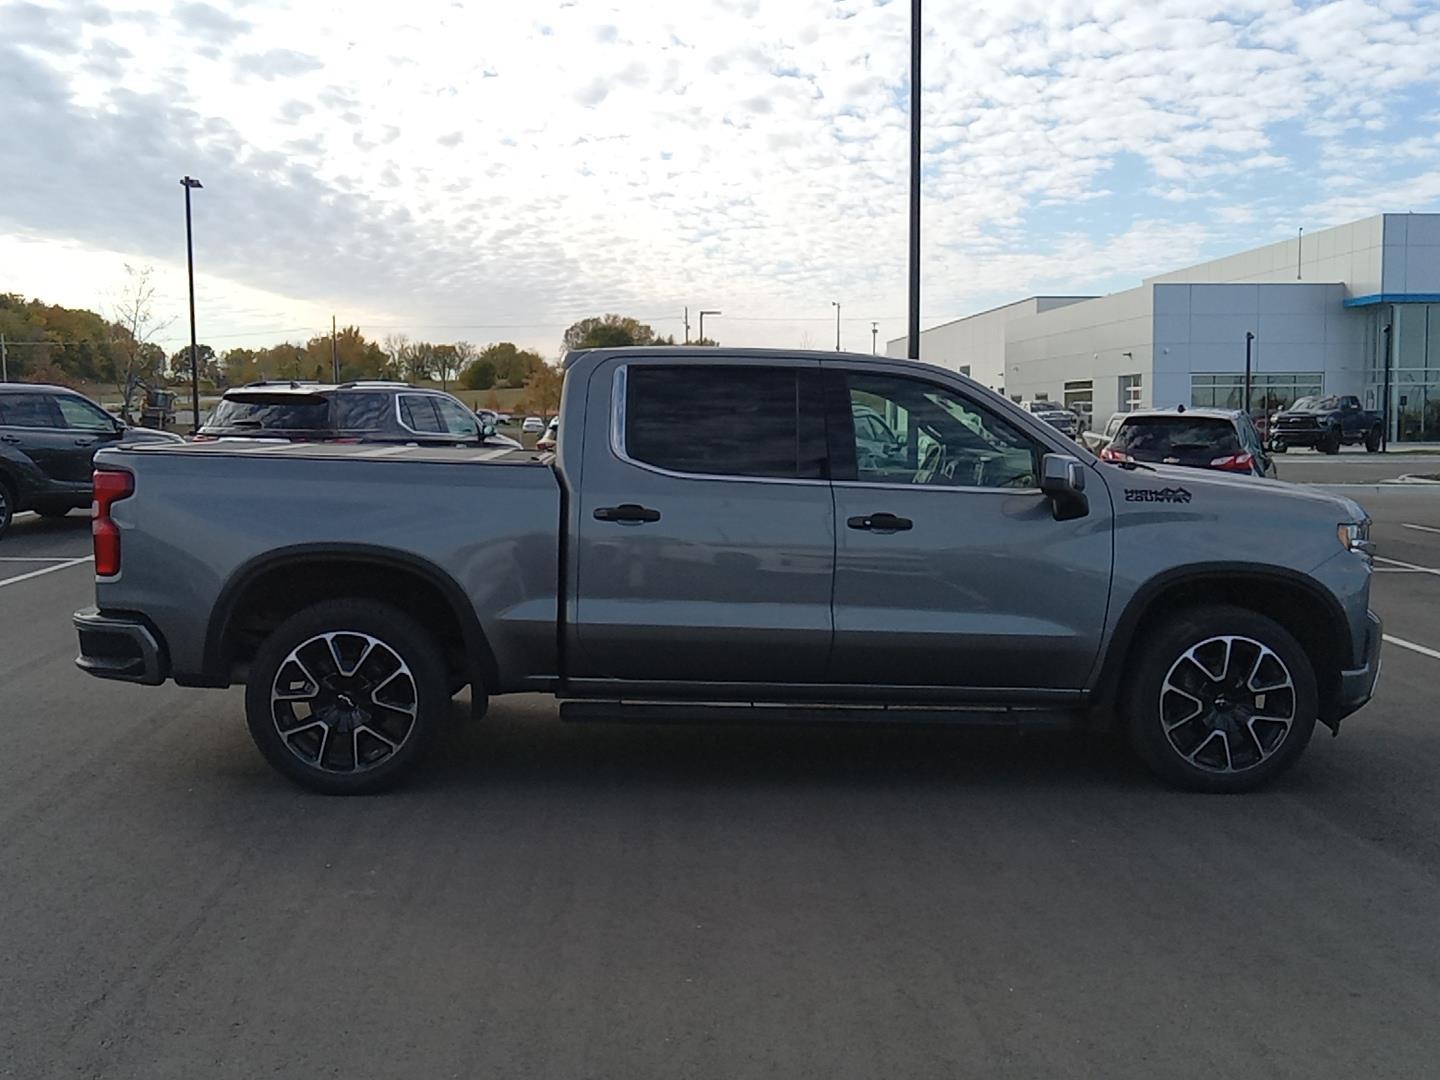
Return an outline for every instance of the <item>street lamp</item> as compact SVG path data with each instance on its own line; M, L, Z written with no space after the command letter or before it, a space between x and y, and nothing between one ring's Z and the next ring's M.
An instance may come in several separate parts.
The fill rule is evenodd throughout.
M909 222L908 359L918 360L920 356L920 296L921 274L920 246L921 236L921 38L922 34L921 0L912 0L911 6L910 135Z
M191 217L191 190L204 187L199 180L186 175L179 181L185 190L185 210L189 291L189 308L191 341L190 360L192 383L192 408L193 430L197 430L200 424L199 409L198 374L198 350L196 342L195 296L193 264L193 247Z
M706 340L704 330L704 318L708 315L715 316L719 316L723 314L720 310L701 310L699 313L699 335L700 343L704 344Z
M838 353L841 349L841 306L839 301L831 301L832 305L835 309L836 319L836 342L835 349Z
M877 354L878 338L878 321L872 321L872 355Z
M1255 333L1247 331L1245 338L1245 362L1244 385L1244 397L1243 408L1247 416L1251 415L1252 371L1252 346L1255 339Z

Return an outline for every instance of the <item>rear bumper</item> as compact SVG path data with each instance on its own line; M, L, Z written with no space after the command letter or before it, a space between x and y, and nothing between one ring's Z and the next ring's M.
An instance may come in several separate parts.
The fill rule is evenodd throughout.
M77 667L96 677L158 686L168 675L168 662L163 642L155 632L138 617L103 614L94 607L75 612L72 621L79 637L79 654L75 661Z
M1356 711L1371 699L1377 681L1381 663L1380 651L1383 638L1383 626L1380 617L1370 610L1366 616L1366 635L1363 666L1352 670L1342 670L1340 680L1340 689L1335 717L1336 722Z

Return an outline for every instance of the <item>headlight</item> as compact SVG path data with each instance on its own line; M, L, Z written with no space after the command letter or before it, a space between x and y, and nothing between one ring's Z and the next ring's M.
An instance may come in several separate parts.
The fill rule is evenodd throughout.
M1373 545L1370 540L1370 531L1371 521L1368 517L1358 523L1342 523L1337 526L1337 537L1341 545L1346 549L1370 557L1373 551Z

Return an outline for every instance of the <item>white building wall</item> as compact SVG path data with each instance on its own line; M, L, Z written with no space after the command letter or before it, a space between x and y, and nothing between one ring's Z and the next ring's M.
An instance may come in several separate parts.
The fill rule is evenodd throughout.
M921 331L919 360L959 372L968 367L970 376L992 388L1003 386L1007 327L1016 319L1076 303L1089 297L1032 297ZM885 355L902 359L907 355L908 335L886 342Z
M1093 417L1097 425L1119 408L1120 376L1142 374L1142 404L1149 405L1152 362L1152 288L1142 287L1014 320L1007 327L1008 338L1005 349L1005 393L1030 401L1039 394L1060 402L1065 381L1090 379L1093 384Z
M1384 245L1382 279L1383 288L1374 291L1390 294L1440 294L1440 214L1386 214L1384 218Z
M1297 254L1300 283L1345 282L1352 297L1376 294L1382 291L1387 220L1407 215L1381 215L1326 229L1146 279L1144 283L1297 283ZM1429 219L1440 226L1440 215L1415 215Z

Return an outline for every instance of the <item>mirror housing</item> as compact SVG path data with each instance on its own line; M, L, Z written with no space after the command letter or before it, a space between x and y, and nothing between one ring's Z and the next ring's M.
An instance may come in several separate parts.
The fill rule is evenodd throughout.
M486 420L481 422L479 426L481 440L495 435L497 430L495 422Z
M1088 498L1085 494L1085 469L1080 460L1072 455L1052 453L1044 455L1041 465L1040 490L1051 502L1055 519L1061 521L1070 520L1088 515Z

